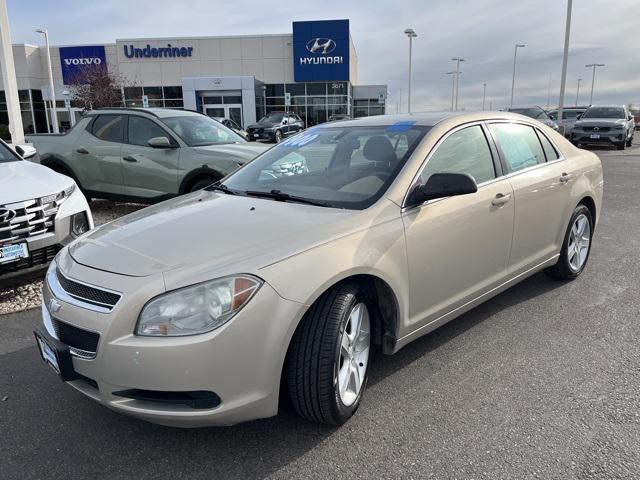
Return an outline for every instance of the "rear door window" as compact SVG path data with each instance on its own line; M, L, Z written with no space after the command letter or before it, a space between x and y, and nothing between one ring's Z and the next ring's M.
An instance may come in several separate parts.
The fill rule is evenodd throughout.
M494 135L500 147L509 171L514 172L539 164L545 163L546 158L540 142L532 126L514 123L495 123L489 126Z
M539 131L537 131L540 141L543 147L544 152L546 157L546 161L548 162L559 159L559 155L551 143L546 136Z
M125 115L99 115L93 122L91 130L92 134L103 141L122 143L124 136Z

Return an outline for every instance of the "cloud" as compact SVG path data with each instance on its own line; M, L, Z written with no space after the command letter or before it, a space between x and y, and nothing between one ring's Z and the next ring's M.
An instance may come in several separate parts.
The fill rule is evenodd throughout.
M551 78L550 103L556 103L558 99L565 24L566 2L561 0L405 0L401 2L325 0L319 10L317 2L270 2L267 9L261 4L244 0L229 2L157 0L152 3L139 0L108 0L101 2L66 0L52 3L48 0L9 0L9 12L14 42L41 44L41 37L33 32L36 27L48 27L53 44L111 43L117 38L261 34L291 32L291 21L327 18L349 18L359 60L359 83L387 83L392 94L389 98L390 110L394 110L401 89L406 109L408 42L402 30L413 27L419 35L414 41L413 76L413 109L446 109L450 106L451 77L444 74L454 66L450 58L457 55L465 58L461 79L459 104L466 109L480 108L482 100L482 83L487 83L487 95L495 108L507 105L510 96L513 50L515 42L528 45L518 51L516 103L546 105ZM598 71L594 99L598 103L640 103L640 63L637 59L637 0L578 0L573 5L570 58L567 79L567 99L575 99L576 78L583 78L582 88L585 93L590 89L590 71L583 66L591 62L606 63L606 67Z

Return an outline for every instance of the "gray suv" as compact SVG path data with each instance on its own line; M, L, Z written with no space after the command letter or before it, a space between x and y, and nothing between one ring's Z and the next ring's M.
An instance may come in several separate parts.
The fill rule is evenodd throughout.
M88 198L101 198L152 203L177 195L200 189L226 176L268 148L259 144L251 144L227 127L200 113L182 110L153 108L145 109L116 109L95 110L86 115L67 133L60 135L28 135L27 140L33 143L40 155L40 163L73 178Z
M570 140L576 145L613 145L619 150L624 150L626 146L631 146L633 139L635 124L634 119L626 106L590 106L575 124L571 134Z

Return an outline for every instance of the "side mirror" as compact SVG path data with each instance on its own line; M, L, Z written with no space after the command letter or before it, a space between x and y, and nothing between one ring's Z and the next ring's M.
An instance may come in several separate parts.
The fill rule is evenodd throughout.
M408 197L408 206L418 205L426 201L439 198L469 194L477 192L477 186L475 181L469 174L453 173L434 173L427 181L425 185L416 185L410 193Z
M26 160L32 158L36 155L37 152L35 147L31 145L25 144L21 145L16 145L15 150L22 158Z
M152 138L148 141L148 145L153 148L163 149L170 148L174 148L174 146L167 137L161 136L159 137L154 137Z

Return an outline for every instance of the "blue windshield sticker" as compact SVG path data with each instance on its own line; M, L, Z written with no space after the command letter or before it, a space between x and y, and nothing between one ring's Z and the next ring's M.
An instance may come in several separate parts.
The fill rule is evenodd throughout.
M416 122L414 121L400 121L388 127L387 128L386 130L390 132L404 132L410 130Z
M311 142L316 139L320 135L317 133L311 133L307 132L304 134L295 136L280 143L279 146L284 147L289 147L293 148L297 147L301 147Z

